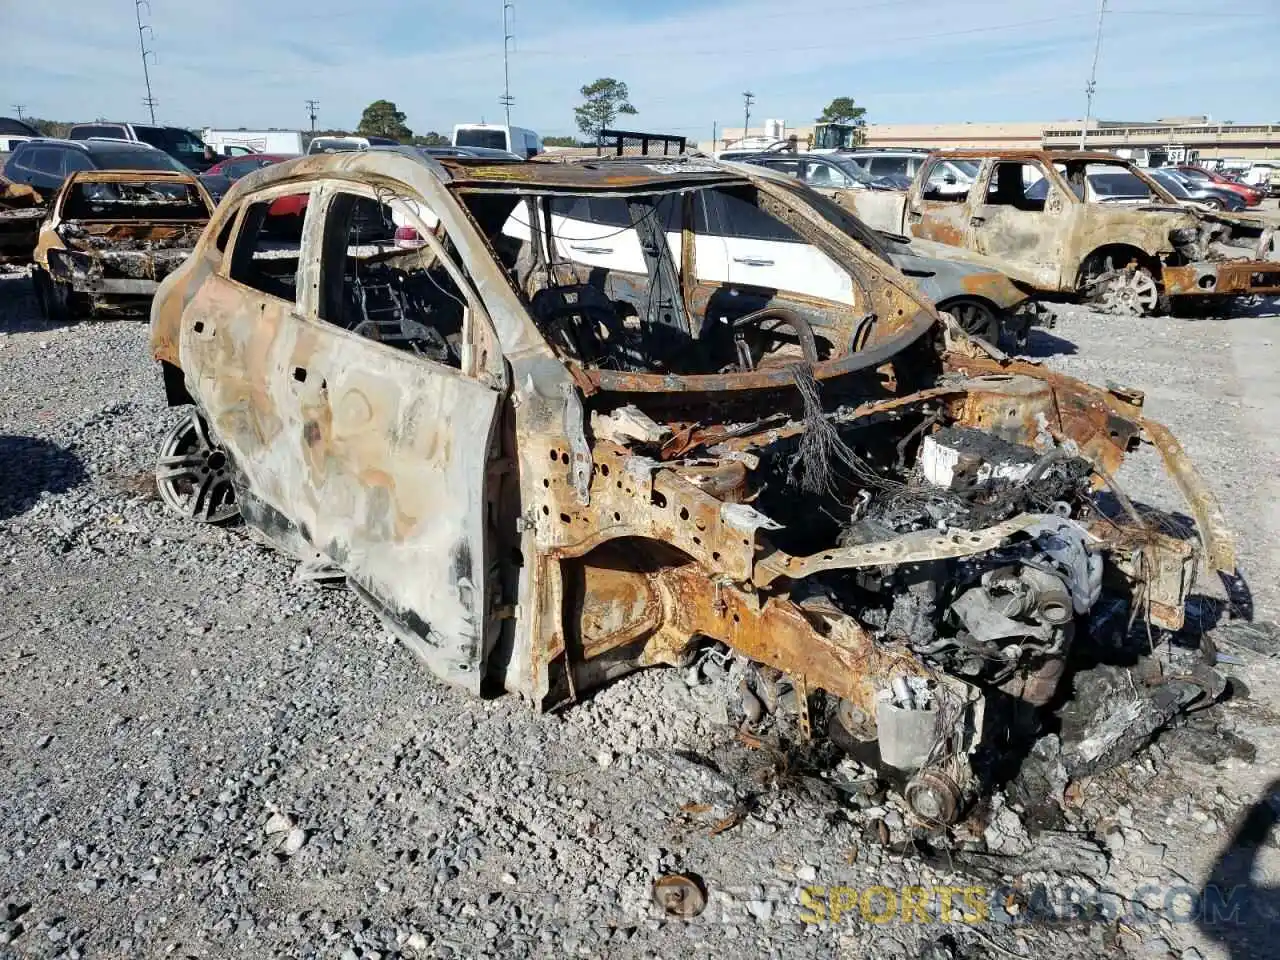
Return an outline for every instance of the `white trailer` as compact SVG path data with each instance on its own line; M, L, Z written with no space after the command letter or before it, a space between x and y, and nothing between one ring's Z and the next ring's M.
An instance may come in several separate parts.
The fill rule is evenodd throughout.
M299 131L287 130L218 130L210 128L203 131L202 139L218 153L230 156L252 153L285 154L301 155L304 151L303 135Z

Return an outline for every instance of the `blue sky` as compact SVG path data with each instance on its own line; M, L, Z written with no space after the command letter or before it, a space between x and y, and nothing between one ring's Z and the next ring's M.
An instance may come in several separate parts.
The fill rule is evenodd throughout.
M743 89L755 92L754 118L806 123L834 96L849 95L865 106L872 122L933 122L1064 119L1081 116L1097 17L1097 0L810 0L794 5L776 0L515 0L515 51L512 58L513 121L549 134L571 133L579 87L603 75L626 81L640 115L626 121L637 128L709 138L712 124L741 125ZM448 130L454 122L501 119L501 0L150 0L157 61L151 70L160 121L193 126L305 126L305 99L320 100L320 127L353 127L368 101L394 99L415 131ZM1129 120L1206 113L1219 120L1280 122L1280 2L1267 0L1212 4L1200 0L1109 0L1094 115ZM22 102L27 113L60 120L145 119L141 69L131 0L0 0L0 18L7 41L0 62L0 114Z

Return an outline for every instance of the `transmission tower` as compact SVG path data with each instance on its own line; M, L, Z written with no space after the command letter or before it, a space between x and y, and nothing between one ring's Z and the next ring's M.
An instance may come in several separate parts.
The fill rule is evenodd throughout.
M504 92L498 101L504 106L506 123L510 127L510 109L515 99L510 95L509 76L509 55L514 39L513 27L514 13L514 0L503 0L503 21L504 43L503 59L504 69Z
M154 32L149 24L142 24L140 11L142 6L147 5L149 17L151 10L149 0L135 0L135 14L139 36L140 46L146 91L146 96L142 101L149 110L151 123L155 125L155 115L154 108L157 102L153 96L149 76L148 57L155 57L155 52L147 48L147 36L149 32L152 42L154 42Z
M313 137L315 133L315 125L318 113L319 101L314 99L309 99L305 101L310 121L310 130Z

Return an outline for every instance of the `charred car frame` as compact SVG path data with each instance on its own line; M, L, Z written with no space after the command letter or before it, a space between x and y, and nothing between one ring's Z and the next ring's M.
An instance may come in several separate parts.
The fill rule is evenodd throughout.
M969 338L893 268L870 230L791 184L710 163L598 165L501 164L368 152L303 158L249 175L226 196L188 263L165 280L152 308L152 344L172 403L195 407L164 441L156 476L166 502L195 520L222 520L239 512L252 529L319 572L343 577L440 678L469 690L506 689L549 708L640 666L685 663L702 647L722 643L787 685L802 730L829 721L903 775L907 799L921 817L949 822L984 785L985 755L1005 749L1009 711L1044 704L1054 693L1073 635L1109 592L1176 630L1202 547L1212 567L1234 570L1233 545L1214 500L1166 429L1144 418L1140 394L1091 386L1005 356ZM741 204L784 223L827 256L847 277L847 303L706 280L700 231L715 211ZM1140 442L1154 443L1199 525L1201 546L1153 529L1133 510L1103 511L1095 496ZM554 211L575 198L625 203L642 258L642 272L602 271L561 256ZM273 224L281 199L301 216Z
M1141 170L1112 154L1071 151L994 151L958 150L931 153L907 192L845 191L839 198L872 227L941 243L971 254L975 262L994 265L1031 290L1044 294L1069 294L1092 300L1115 314L1141 315L1167 308L1171 298L1280 294L1280 267L1272 224L1259 216L1192 211ZM1139 185L1149 199L1098 194L1093 187L1111 177ZM978 167L973 180L958 190L946 168L957 159Z
M47 318L59 321L81 317L145 312L161 280L185 261L212 215L214 204L194 176L169 171L80 171L70 175L50 205L35 245L33 278L40 307Z

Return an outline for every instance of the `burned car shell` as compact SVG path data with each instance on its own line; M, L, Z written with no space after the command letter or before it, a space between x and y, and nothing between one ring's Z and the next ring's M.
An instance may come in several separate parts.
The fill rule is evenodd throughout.
M91 314L144 311L161 280L186 260L212 214L215 205L193 175L166 171L78 171L69 176L49 207L48 215L41 226L33 257L37 292L47 313L86 311ZM93 202L82 197L81 190L96 185L110 192L155 186L172 193L173 215L166 216L165 199Z
M0 262L29 262L36 244L40 225L46 214L43 197L29 185L12 182L3 175L3 164L0 162Z
M1167 296L1280 293L1280 262L1274 259L1273 231L1256 218L1189 211L1138 168L1110 154L1068 151L958 150L933 153L906 194L847 195L842 199L872 226L927 239L994 258L1010 277L1039 291L1054 293L1085 293L1091 278L1103 272L1103 262L1122 269L1131 262L1150 272ZM1077 163L1110 164L1139 178L1160 201L1141 205L1087 202L1078 196L1056 165ZM1019 209L1015 206L987 202L996 189L993 176L997 164L1009 161L1036 165L1050 185L1042 210ZM931 162L960 158L982 163L981 168L963 202L927 198L923 191Z
M1058 542L1080 576L1065 612L1063 571L1042 580L1037 602L1060 624L1093 601L1103 575L1160 625L1179 627L1199 551L1132 518L1017 510L993 524L934 524L883 537L843 538L805 553L778 544L806 543L803 523L790 528L767 514L770 505L804 512L807 496L785 486L748 490L753 472L784 464L824 423L853 434L882 434L900 459L938 423L953 428L924 473L960 470L954 454L976 431L1044 476L1065 460L1092 466L1097 486L1144 439L1156 445L1196 519L1210 564L1234 571L1233 545L1215 501L1166 429L1143 419L1140 394L1097 388L980 346L944 319L890 266L773 179L697 164L598 169L530 163L496 166L369 152L303 158L253 173L227 194L188 263L165 280L152 308L152 345L173 404L191 403L232 466L242 513L251 526L294 555L334 565L439 677L477 693L485 679L547 708L639 666L683 662L697 646L715 640L793 680L806 721L810 693L839 699L845 723L880 741L883 759L913 775L907 795L921 815L949 820L978 785L970 756L984 741L985 691L893 634L861 622L822 583L856 581L869 589L943 565ZM491 242L509 213L560 195L686 198L703 189L751 190L759 204L845 266L858 282L856 310L830 305L830 356L734 371L678 372L594 365L553 346L530 307L568 271L532 244L533 266L521 280L499 263ZM338 192L365 195L412 219L437 259L446 251L432 230L443 230L463 267L448 266L470 318L458 368L446 369L317 320L324 210ZM300 190L312 191L300 247L296 304L265 298L228 277L227 261L251 207ZM1051 652L1021 661L992 694L1044 704L1062 668ZM658 323L717 295L692 283L696 244L683 243L676 289L665 287ZM936 705L912 716L885 695L906 685ZM964 603L975 622L990 623L987 598L974 594ZM819 391L827 407L791 417L784 411ZM659 285L671 253L650 245ZM1066 636L1041 624L1027 629L1060 645ZM439 228L419 216L425 204ZM922 489L894 480L894 491Z

